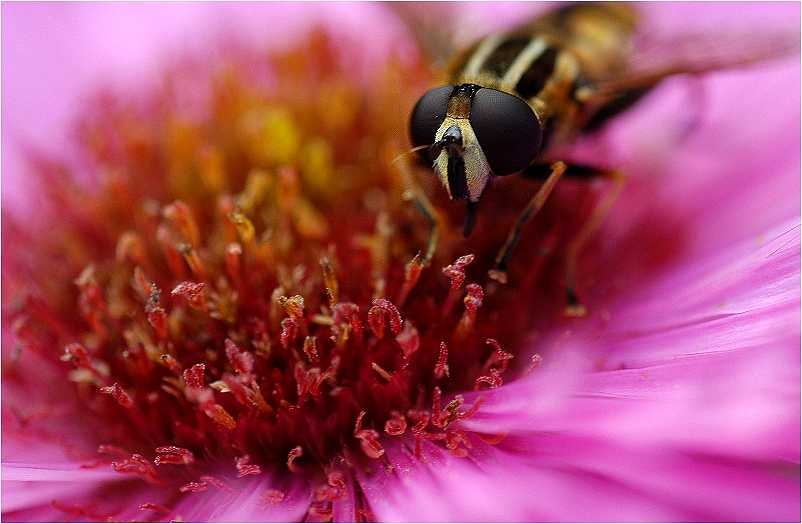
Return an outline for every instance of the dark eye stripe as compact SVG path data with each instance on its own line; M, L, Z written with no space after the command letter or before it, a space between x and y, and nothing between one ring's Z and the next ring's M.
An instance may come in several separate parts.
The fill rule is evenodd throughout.
M542 90L546 83L553 73L559 51L554 47L548 47L529 66L521 77L516 85L515 89L522 98L528 99L536 95Z

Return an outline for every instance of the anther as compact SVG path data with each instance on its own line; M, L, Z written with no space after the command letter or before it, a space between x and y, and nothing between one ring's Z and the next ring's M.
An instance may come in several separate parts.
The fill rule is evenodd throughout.
M401 316L396 306L386 299L373 299L373 305L368 312L368 322L374 335L378 338L383 338L385 331L385 323L389 320L390 331L394 336L399 334L401 330L402 320Z
M290 471L294 473L298 473L301 471L300 467L295 464L296 460L303 455L303 450L301 446L296 446L288 453L287 466Z
M235 458L235 465L237 472L237 478L241 478L247 476L257 475L261 474L261 469L259 465L254 464L250 464L250 455L243 455L245 456Z
M190 307L199 311L207 311L207 305L205 292L206 288L206 283L198 283L187 281L179 283L172 291L171 294L174 297L181 297L187 302Z
M445 376L449 376L448 355L448 348L445 342L441 342L440 345L438 357L434 370L435 378L440 379Z
M157 465L167 464L182 465L188 465L194 463L194 454L188 449L175 446L162 446L156 448L155 451L157 455L153 462Z
M113 385L100 388L100 392L110 395L123 407L130 410L135 404L129 394L116 382Z

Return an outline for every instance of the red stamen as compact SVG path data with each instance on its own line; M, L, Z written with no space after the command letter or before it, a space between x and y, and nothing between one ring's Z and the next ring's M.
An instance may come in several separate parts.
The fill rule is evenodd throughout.
M373 305L368 312L368 323L374 335L378 338L383 338L385 331L385 325L389 320L390 330L393 335L397 335L401 330L402 318L396 306L386 299L374 299L372 303Z
M448 356L448 348L445 342L441 342L439 352L438 358L434 370L434 375L438 380L444 377L449 375Z
M172 290L171 295L174 297L182 297L188 304L192 308L199 311L207 312L206 294L205 296L206 284L204 283L197 283L188 281L184 281L179 284Z
M131 409L133 407L134 403L131 397L123 389L118 383L114 383L113 385L100 388L100 391L105 394L111 395L121 406L127 409Z
M280 503L284 500L286 496L284 492L280 490L274 489L267 489L261 497L261 502L265 505L276 505Z
M405 265L404 282L399 293L398 302L399 306L403 306L405 303L409 295L416 285L425 266L423 259L420 253L417 253L410 262Z
M253 371L254 357L252 353L246 351L242 351L232 340L227 338L225 341L225 352L232 366L237 373L246 375L251 373Z
M289 317L281 320L281 326L280 341L283 348L288 349L297 338L299 329L299 324L295 317Z
M137 475L150 482L155 482L157 477L157 472L152 463L139 454L132 454L130 457L119 461L112 462L112 468L117 472Z
M163 214L170 223L176 233L182 238L183 242L195 247L200 245L200 231L196 222L193 217L191 208L185 203L181 201L176 201L164 207Z
M409 360L412 354L419 350L420 344L420 337L417 329L406 319L402 330L396 337L396 341L401 348L405 360Z
M399 436L405 433L407 426L407 422L405 417L400 413L394 410L391 414L391 418L386 421L384 430L388 434L392 436Z
M139 509L143 511L147 511L148 510L165 515L171 514L173 510L163 505L156 503L147 502L140 504Z
M168 464L183 465L188 465L193 463L195 459L191 451L187 449L175 446L162 446L155 449L157 455L154 461L156 465Z
M259 465L252 464L248 463L251 461L249 454L241 457L237 457L235 460L235 466L237 470L237 478L240 478L251 475L257 475L261 474L261 469Z
M308 336L304 341L303 350L305 354L309 360L311 364L316 365L320 364L320 358L317 349L316 338L313 336Z
M361 339L363 326L359 316L360 309L356 304L350 303L338 303L333 308L334 313L332 331L339 342L343 344L349 339L349 332L353 332L354 338Z
M160 357L161 362L172 372L177 375L181 373L181 367L177 360L172 355L166 354L162 354ZM203 372L201 372L202 377Z
M208 483L204 481L193 481L183 485L179 487L179 491L182 493L190 492L195 493L205 492L208 488Z
M232 430L236 428L236 421L221 405L214 403L209 403L203 409L204 413L215 422L222 427L228 430Z
M450 280L450 287L449 292L443 307L443 316L446 317L450 314L459 295L459 291L466 278L465 268L473 262L475 258L471 253L460 257L452 264L443 268L442 272Z
M301 446L296 446L288 453L287 466L290 471L294 473L298 473L302 470L295 463L296 460L303 455L303 450Z
M242 280L241 276L242 266L241 260L242 256L242 246L237 243L227 244L225 251L225 261L227 274L234 284L234 288L240 288Z
M320 260L320 265L323 273L324 283L329 304L332 307L338 302L339 286L334 268L330 260L326 257L322 257Z
M201 389L205 387L205 364L199 362L183 372L183 376L184 382L188 388L197 389Z
M279 303L284 309L288 316L296 320L303 318L304 306L304 301L303 297L299 295L296 295L291 297L287 297L283 296L279 297Z
M530 359L530 361L525 373L527 375L542 366L543 358L538 354L534 354Z

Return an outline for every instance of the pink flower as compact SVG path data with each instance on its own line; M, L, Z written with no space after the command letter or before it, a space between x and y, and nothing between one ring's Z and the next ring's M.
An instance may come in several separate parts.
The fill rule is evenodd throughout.
M6 61L3 123L15 141L4 140L4 183L2 477L4 520L83 520L291 521L296 520L790 521L800 519L800 341L799 57L746 70L715 73L698 85L672 79L600 138L575 154L603 154L619 160L631 181L583 260L580 290L591 314L581 319L563 319L560 278L565 237L598 190L566 182L530 228L512 264L508 288L488 285L486 271L527 183L510 179L494 185L474 238L464 243L456 226L446 228L431 267L412 257L426 240L426 225L403 201L399 170L389 163L401 147L406 112L431 79L416 60L389 60L402 28L381 7L187 6L3 6ZM728 7L691 5L648 10L670 32L686 27L785 27L798 23L799 6L745 6L739 21ZM69 19L68 32L50 31L56 44L80 27L88 48L50 45L40 50L64 90L42 93L25 30ZM264 18L280 13L286 35L298 32L309 17L341 21L331 40L317 33L269 59L259 52ZM152 59L183 33L199 40L207 21L223 19L243 38L200 47L226 51L201 55L195 46L157 77ZM86 59L78 49L125 60L149 82L132 90L133 80L74 109L101 74L115 76L114 66ZM687 135L688 95L704 85L706 100L693 132ZM445 223L459 223L441 191L420 173ZM78 126L69 140L43 126L60 128L77 114ZM512 20L518 7L478 6L469 13L500 12ZM133 24L155 11L160 15L154 23Z

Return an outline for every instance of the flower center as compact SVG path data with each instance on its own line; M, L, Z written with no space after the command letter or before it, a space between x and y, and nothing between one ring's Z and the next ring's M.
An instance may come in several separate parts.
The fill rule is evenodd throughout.
M490 207L467 245L429 172L415 173L435 200L444 226L433 262L427 266L419 252L429 238L426 222L403 197L410 166L390 162L402 148L406 114L387 111L401 100L410 108L420 88L398 94L399 78L424 89L429 74L418 66L388 66L379 78L362 85L327 65L339 60L335 49L321 36L299 49L257 64L247 73L231 70L211 78L206 106L187 116L176 94L207 72L177 70L165 91L142 104L111 98L81 126L82 145L99 174L89 192L75 193L70 177L47 178L49 210L60 231L38 235L30 247L34 262L27 272L36 284L15 315L17 337L55 363L54 347L64 348L60 364L75 388L82 407L74 422L91 429L99 452L119 471L186 492L226 489L230 482L264 473L303 474L319 479L318 510L342 493L344 470L372 461L387 466L387 444L401 442L420 457L424 441L433 443L457 456L466 456L483 436L468 434L459 423L481 409L481 394L468 403L459 392L496 388L512 373L522 374L539 364L539 357L516 353L521 334L562 308L560 284L550 273L559 264L547 261L561 232L545 211L536 235L518 250L526 271L512 272L516 285L492 288L485 276L505 234L493 223L512 224L516 206ZM268 90L259 86L259 74L282 79ZM281 501L282 492L274 489L271 500Z

